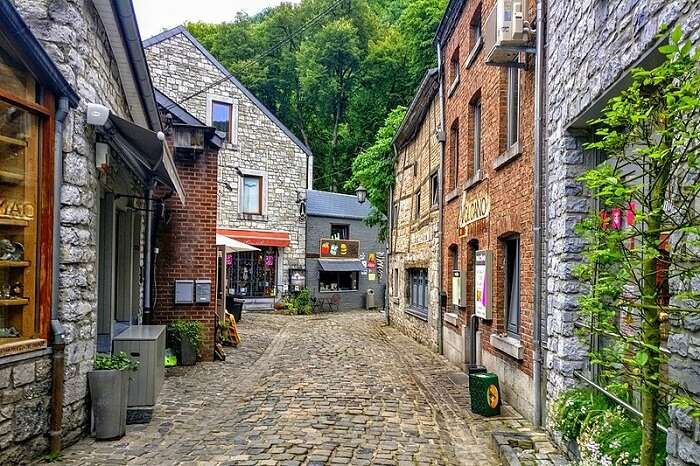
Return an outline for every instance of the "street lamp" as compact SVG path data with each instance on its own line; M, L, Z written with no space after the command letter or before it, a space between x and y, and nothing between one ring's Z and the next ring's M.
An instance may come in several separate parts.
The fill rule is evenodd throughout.
M355 192L359 203L362 204L366 201L367 197L367 191L362 185L358 186L358 187Z

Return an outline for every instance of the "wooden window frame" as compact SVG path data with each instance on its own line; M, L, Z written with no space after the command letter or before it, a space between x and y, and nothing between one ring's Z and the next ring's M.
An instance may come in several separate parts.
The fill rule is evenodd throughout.
M242 177L242 191L240 196L241 206L241 213L245 214L254 215L262 215L264 203L263 198L263 186L264 180L263 176L259 175L248 174L244 174ZM256 178L259 180L258 187L258 209L256 212L248 211L244 210L244 203L242 202L245 195L245 178Z

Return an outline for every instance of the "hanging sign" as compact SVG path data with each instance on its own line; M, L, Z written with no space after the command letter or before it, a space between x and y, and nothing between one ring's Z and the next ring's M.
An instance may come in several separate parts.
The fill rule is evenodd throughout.
M460 236L466 235L466 226L477 221L488 217L490 213L490 199L486 194L482 194L475 196L468 196L466 192L463 192L461 200L461 204L459 229Z
M354 259L358 258L359 250L359 241L353 240L345 240L321 239L320 244L320 258Z
M475 252L474 283L474 305L475 313L478 317L488 320L492 318L492 285L491 281L492 273L492 255L491 251L483 250Z

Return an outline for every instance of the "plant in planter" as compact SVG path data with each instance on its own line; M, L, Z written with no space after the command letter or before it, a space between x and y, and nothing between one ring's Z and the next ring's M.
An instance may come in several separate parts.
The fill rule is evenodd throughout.
M178 319L169 325L169 329L173 337L179 344L179 351L180 363L187 366L195 364L198 356L199 356L203 345L203 326L201 322L193 320L182 320Z
M122 437L125 433L129 382L129 372L136 371L139 362L132 360L125 352L120 352L114 355L97 355L94 364L94 370L88 373L88 379L91 397L93 431L97 439L110 439Z
M290 299L287 302L287 313L291 315L308 315L312 313L311 293L308 288L304 288Z

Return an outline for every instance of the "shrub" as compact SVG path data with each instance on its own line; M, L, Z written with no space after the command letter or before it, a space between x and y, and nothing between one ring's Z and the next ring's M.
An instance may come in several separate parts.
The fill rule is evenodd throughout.
M564 392L553 405L552 412L552 419L557 431L559 431L566 440L575 441L579 436L582 427L590 417L600 415L604 411L612 407L610 400L603 394L597 391L586 389L571 389Z
M130 371L134 371L138 368L139 362L132 359L124 352L119 352L113 355L97 355L94 362L93 366L95 370L111 370Z
M169 329L171 332L174 339L181 343L183 338L187 338L195 348L199 356L203 343L203 334L204 330L201 322L194 320L183 320L179 319L169 324Z
M287 303L288 314L293 315L307 315L311 314L312 310L311 297L311 293L308 288L304 288L298 293L289 299Z

